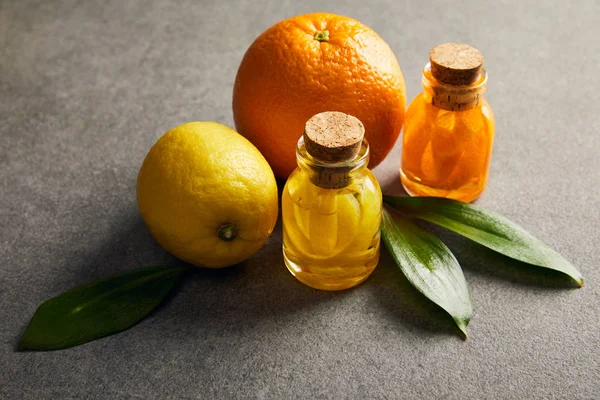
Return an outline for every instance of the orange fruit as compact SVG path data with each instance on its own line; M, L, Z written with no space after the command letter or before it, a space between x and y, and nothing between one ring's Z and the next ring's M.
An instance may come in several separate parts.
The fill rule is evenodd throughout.
M406 97L404 79L397 60L388 45L372 29L351 18L325 13L316 13L293 17L277 23L259 36L247 51L238 70L233 93L233 112L237 131L251 141L267 159L277 177L286 179L296 166L295 148L303 132L305 122L313 115L326 111L340 111L357 117L364 124L371 151L370 168L378 165L387 155L397 139L403 124Z

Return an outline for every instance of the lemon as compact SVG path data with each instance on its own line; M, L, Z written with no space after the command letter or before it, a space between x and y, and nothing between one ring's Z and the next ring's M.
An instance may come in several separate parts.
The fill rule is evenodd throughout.
M261 154L250 142L230 128L214 122L190 122L170 130L159 139L147 154L139 173L137 183L137 195L138 207L142 217L153 236L162 247L175 256L194 265L214 268L230 266L249 258L262 247L274 228L278 214L278 193L274 175L268 163Z

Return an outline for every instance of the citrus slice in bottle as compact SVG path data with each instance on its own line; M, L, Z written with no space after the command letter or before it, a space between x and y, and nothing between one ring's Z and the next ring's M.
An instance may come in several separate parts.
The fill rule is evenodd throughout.
M285 235L290 239L285 241L287 246L292 246L296 252L307 254L313 253L311 242L309 240L308 222L309 220L311 203L313 199L309 192L310 188L309 185L299 185L297 180L289 179L282 193L282 213L287 216L292 216L292 218L285 217L286 222L283 226Z
M331 189L324 189L316 187L312 189L315 196L311 209L307 212L301 211L296 206L296 225L308 240L312 250L309 254L316 258L330 258L336 256L346 248L353 240L359 227L361 213L360 204L352 192L346 189L339 190Z
M483 150L487 148L486 144L489 141L488 134L483 116L478 107L457 113L456 128L457 134L464 138L465 144L460 158L447 178L448 184L454 188L458 188L472 184L478 184L479 179L482 171L486 170L485 165L488 154Z
M429 144L432 127L432 118L433 106L425 101L423 94L421 94L411 104L406 114L411 118L405 126L405 130L403 134L403 141L402 170L405 172L422 179L421 162L421 158L425 151L425 147Z
M328 257L333 253L337 240L338 229L337 202L336 191L323 189L318 188L313 206L310 210L308 220L302 222L308 222L308 237L312 245L314 251L314 255L321 257Z
M362 195L360 202L362 206L362 213L356 237L352 244L356 251L367 251L373 243L375 237L379 232L381 221L381 211L382 197L381 190L374 184L375 178L371 171L366 172L371 175L371 179L366 179L364 184L365 186L361 189Z
M361 219L361 204L355 195L361 192L354 192L346 188L341 190L340 194L337 197L337 213L338 235L335 249L337 254L345 250L347 246L353 242L358 233Z

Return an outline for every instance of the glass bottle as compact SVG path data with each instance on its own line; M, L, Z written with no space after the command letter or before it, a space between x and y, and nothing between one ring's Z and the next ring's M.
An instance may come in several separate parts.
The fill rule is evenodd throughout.
M328 290L341 290L355 286L364 281L374 270L379 260L382 195L378 182L367 166L369 162L369 146L364 137L364 127L358 119L340 112L325 112L313 116L306 124L304 133L298 143L296 151L298 167L289 177L282 194L283 252L285 265L298 280L314 288Z
M422 84L424 91L413 100L406 113L400 174L403 186L410 195L444 197L469 202L478 198L485 188L487 181L494 135L494 117L490 106L483 97L487 83L487 74L483 67L483 56L479 51L465 44L450 43L435 47L430 53L430 61L425 67L422 74Z

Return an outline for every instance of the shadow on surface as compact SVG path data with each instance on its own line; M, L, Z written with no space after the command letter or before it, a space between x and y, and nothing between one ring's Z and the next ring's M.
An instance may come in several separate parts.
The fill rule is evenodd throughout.
M283 318L289 314L321 304L325 301L337 301L351 291L333 292L316 290L302 284L294 278L286 268L281 251L281 220L279 219L273 233L267 242L257 254L240 264L222 269L212 269L192 268L177 285L174 292L181 291L183 296L192 301L195 306L179 309L179 316L185 321L203 321L203 324L226 324L240 329L250 327L264 319L275 318Z
M53 283L55 289L52 296L56 296L73 287L132 269L155 265L185 265L189 267L181 276L163 303L140 322L147 321L160 313L160 322L155 320L152 324L152 335L158 337L162 335L169 336L172 330L194 332L212 330L234 334L246 331L266 320L277 322L297 312L326 302L339 300L349 292L329 292L312 289L298 282L286 269L281 252L281 220L279 219L272 235L259 252L243 263L222 269L207 269L197 268L173 257L161 248L150 234L134 206L121 213L119 223L109 241L101 245L89 246L96 249L93 254L73 254L62 276L56 276ZM26 323L15 339L16 345L26 327Z
M396 265L390 254L382 246L381 258L378 266L367 284L373 296L384 310L388 312L392 319L400 325L416 328L426 332L447 335L453 335L461 339L463 335L450 315L415 289Z
M449 314L428 299L412 286L397 266L388 252L382 247L381 259L378 267L367 283L378 301L394 318L399 324L412 326L425 331L443 334L454 334L462 338L462 334ZM550 290L567 290L579 287L572 278L560 272L523 263L502 255L459 235L429 223L421 221L414 222L438 236L453 252L462 267L466 270L498 280L506 280L520 285Z
M188 265L189 270L184 273L162 305L149 314L146 320L160 313L162 322L152 324L153 336L169 335L171 330L190 331L216 331L222 334L240 334L259 325L264 321L276 325L287 319L287 323L298 323L296 318L310 318L313 308L319 308L325 303L338 302L354 291L329 292L312 289L298 282L286 269L281 252L281 218L277 223L274 232L260 251L244 263L222 269L203 269L190 266L167 253L154 241L134 205L124 208L112 223L114 233L104 245L96 247L93 254L73 254L71 265L62 276L56 276L54 283L57 287L55 296L75 286L131 269L154 265ZM410 330L416 329L424 332L462 337L452 318L441 308L426 298L411 285L382 245L381 260L374 273L360 288L369 292L383 311L388 313L392 321ZM419 224L437 235L450 247L465 270L494 278L512 281L522 285L542 287L556 290L577 287L572 280L561 273L514 261L442 228L426 223ZM25 324L15 342L16 344L26 328ZM167 307L170 313L162 313ZM283 185L279 182L280 192Z
M59 276L55 278L56 285L62 287L66 280L74 286L91 281L108 277L108 276L136 268L159 265L179 265L183 263L162 249L154 239L146 227L134 202L113 218L109 225L110 236L103 244L90 243L89 248L94 249L90 254L73 254L70 260L66 262L65 276Z
M111 222L108 231L113 232L102 246L89 245L94 250L92 254L73 254L64 275L55 277L56 295L75 286L131 269L154 265L187 265L190 269L183 274L163 304L148 315L148 320L168 308L170 312L160 316L162 322L153 324L154 335L169 335L169 330L214 331L234 335L257 327L263 322L276 326L287 319L287 323L297 323L296 318L310 318L313 309L317 309L325 303L338 302L354 291L330 292L312 289L300 283L286 269L281 252L281 219L279 219L273 233L261 250L244 263L222 269L203 269L190 266L167 253L154 241L133 203L120 210ZM369 292L383 311L389 314L395 323L411 330L462 337L452 318L441 308L426 298L409 283L386 250L382 247L381 260L373 275L359 288ZM462 266L469 271L499 279L507 279L522 285L535 286L553 289L562 289L576 286L571 279L560 273L514 261L442 228L422 222L422 226L436 234L452 249ZM396 177L385 184L384 190L388 193L398 192L403 187ZM283 187L283 181L278 181L279 192Z
M501 280L507 280L516 284L557 290L579 288L574 280L561 272L524 263L505 256L459 235L437 226L424 222L423 227L438 236L452 251L464 269L482 275Z
M402 185L399 174L395 173L396 174L387 174L379 181L381 189L383 194L387 195L396 196L408 196L407 192Z

